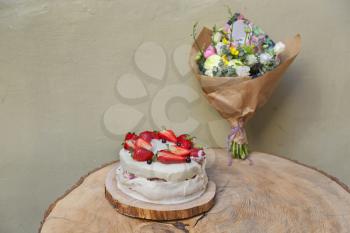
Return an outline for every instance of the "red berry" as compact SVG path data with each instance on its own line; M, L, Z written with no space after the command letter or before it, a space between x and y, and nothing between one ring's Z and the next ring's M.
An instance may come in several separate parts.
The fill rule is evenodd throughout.
M131 139L130 140L126 140L123 145L124 147L124 149L128 150L136 148L135 147L135 141Z
M178 145L183 148L188 149L192 148L193 144L191 140L193 139L187 134L183 134L177 137L177 139Z
M152 146L151 143L141 138L138 138L135 143L135 146L141 148L148 150L152 151L150 150L152 150Z
M187 149L191 149L193 145L193 143L189 140L180 139L179 141L178 139L178 145L183 148Z
M134 133L132 133L128 132L125 136L124 141L129 140L136 140L138 136Z
M182 134L178 136L177 139L180 140L190 140L191 138L189 134Z
M153 133L153 139L160 139L159 134L159 133L160 132L156 131L151 132Z
M139 134L140 139L141 138L148 142L150 142L154 137L154 133L150 131L145 131Z
M133 155L133 159L139 161L145 161L150 160L152 159L154 154L153 153L152 151L147 150L143 148L138 148L138 147L134 150Z
M177 146L172 145L170 146L169 147L169 151L174 154L177 155L184 157L188 157L186 156L190 155L190 150Z
M162 163L166 164L179 163L185 163L186 161L186 157L181 157L183 156L176 155L166 150L160 150L162 151L158 152L157 160Z
M176 143L177 141L177 139L175 133L171 130L162 130L157 134L159 134L159 138L162 139L164 139L168 141Z

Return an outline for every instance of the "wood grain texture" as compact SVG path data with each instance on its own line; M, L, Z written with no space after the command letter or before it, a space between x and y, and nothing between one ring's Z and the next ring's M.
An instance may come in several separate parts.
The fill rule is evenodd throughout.
M95 233L99 232L110 233L123 233L134 232L138 233L159 232L218 233L247 232L251 233L260 232L317 232L350 232L350 195L347 187L338 183L336 179L318 171L283 158L263 153L253 152L250 157L251 161L235 161L232 167L227 166L226 152L221 149L214 149L207 152L209 158L207 171L210 180L214 181L217 186L217 193L214 207L208 212L199 216L179 221L170 221L160 222L144 220L128 217L116 212L104 197L104 184L105 178L113 165L108 165L83 178L80 183L49 207L39 232L46 233Z
M117 187L115 171L119 163L117 162L112 169L108 172L105 183L105 194L106 198L115 208L119 212L125 215L144 219L157 220L175 220L188 218L193 217L206 212L214 205L214 201L216 186L214 182L209 181L207 188L205 192L202 196L190 202L180 204L166 205L162 205L143 202L133 198L125 194Z

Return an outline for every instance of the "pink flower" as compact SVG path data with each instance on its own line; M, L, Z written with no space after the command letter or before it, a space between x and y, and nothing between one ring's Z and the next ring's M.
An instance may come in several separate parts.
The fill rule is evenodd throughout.
M204 57L207 58L211 56L212 55L216 54L215 48L211 45L209 46L208 47L205 51L204 53Z
M244 16L241 14L239 14L237 18L237 20L244 20Z

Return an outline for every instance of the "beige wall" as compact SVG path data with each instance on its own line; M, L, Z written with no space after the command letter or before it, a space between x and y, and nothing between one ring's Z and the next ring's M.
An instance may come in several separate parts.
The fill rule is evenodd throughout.
M233 10L242 12L265 29L277 41L300 31L303 39L302 52L285 76L269 103L257 113L247 128L252 149L286 156L322 169L350 184L350 128L348 121L350 115L349 42L350 31L349 0L243 1L189 1L185 0L161 1L96 1L80 0L48 1L0 0L0 232L35 232L45 208L77 180L83 174L104 163L115 159L120 142L120 133L126 129L142 129L164 125L173 127L179 132L188 127L205 144L212 146L222 145L228 128L215 111L207 105L186 65L187 48L191 42L190 35L192 23L199 20L202 25L222 24L227 15L224 4L230 4ZM182 96L192 103L180 98L175 96Z

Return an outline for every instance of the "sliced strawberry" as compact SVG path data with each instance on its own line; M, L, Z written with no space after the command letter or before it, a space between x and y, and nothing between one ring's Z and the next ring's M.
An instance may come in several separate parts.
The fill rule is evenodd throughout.
M180 147L181 146L170 145L169 147L169 151L174 154L177 155L184 157L189 156L191 151L187 149Z
M127 140L123 143L124 149L128 150L136 148L135 147L135 140L129 139L131 140Z
M150 150L151 152L152 148L152 147L151 143L141 138L138 138L135 143L135 146L141 148L145 148L143 149Z
M132 133L128 132L125 136L124 141L130 140L133 139L131 140L136 140L138 136L134 133Z
M157 134L159 134L159 138L162 139L164 139L168 141L176 143L177 141L177 139L175 133L171 130L162 130Z
M150 131L145 131L139 134L140 139L141 138L148 142L150 142L154 137L154 132Z
M186 161L186 157L181 157L183 156L176 155L166 150L162 150L158 152L157 160L162 163L166 164L179 163L185 163Z
M134 151L132 156L134 160L140 161L144 161L151 160L153 158L153 154L154 155L152 151L146 150L147 149L137 147Z

